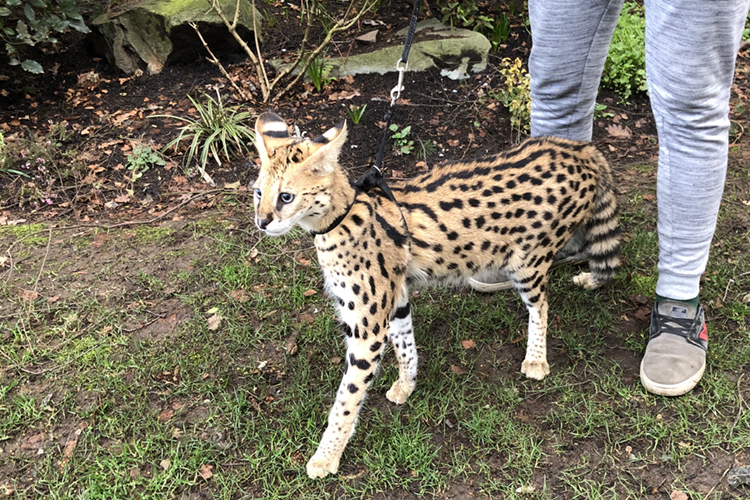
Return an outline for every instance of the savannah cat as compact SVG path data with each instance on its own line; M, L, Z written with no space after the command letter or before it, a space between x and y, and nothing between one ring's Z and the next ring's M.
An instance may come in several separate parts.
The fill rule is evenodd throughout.
M416 387L417 355L413 333L407 281L438 280L459 283L505 273L521 296L529 312L527 351L521 370L528 378L541 379L550 372L546 357L547 301L545 296L548 271L556 256L579 228L585 256L589 259L590 272L577 275L573 281L584 288L594 289L613 276L619 265L619 229L610 169L602 154L589 144L554 138L532 138L508 151L476 161L446 164L392 189L396 204L384 187L361 189L351 182L337 160L347 134L345 121L313 140L290 136L284 120L273 112L263 113L256 122L256 140L262 166L254 186L255 222L260 229L273 236L282 235L297 225L315 235L315 244L327 291L337 304L347 343L346 366L320 445L306 467L311 479L337 472L340 458L353 431L367 388L373 378L387 341L392 343L398 362L399 376L385 396L394 403L403 404Z

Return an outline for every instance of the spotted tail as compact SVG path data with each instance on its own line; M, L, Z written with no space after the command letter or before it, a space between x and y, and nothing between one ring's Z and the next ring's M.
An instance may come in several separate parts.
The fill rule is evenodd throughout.
M599 168L599 180L594 201L594 209L587 223L585 231L584 253L588 259L592 282L598 285L612 278L616 273L620 265L620 233L616 195L611 171L607 161L599 151L595 151L593 157Z

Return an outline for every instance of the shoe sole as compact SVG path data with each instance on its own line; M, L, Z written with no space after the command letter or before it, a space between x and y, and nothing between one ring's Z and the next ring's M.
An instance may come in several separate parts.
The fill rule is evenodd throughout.
M657 383L652 381L645 375L642 362L640 366L640 378L642 383L646 390L654 394L664 396L681 396L692 390L698 383L701 379L706 367L705 363L696 374L687 380L678 384L668 385Z

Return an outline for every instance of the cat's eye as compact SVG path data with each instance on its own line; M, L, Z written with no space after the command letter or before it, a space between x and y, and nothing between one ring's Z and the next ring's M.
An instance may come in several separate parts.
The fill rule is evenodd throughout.
M262 197L262 193L261 189L257 188L256 188L254 192L254 196L259 199Z
M284 203L287 204L291 203L294 199L294 194L284 192L279 195L279 200Z

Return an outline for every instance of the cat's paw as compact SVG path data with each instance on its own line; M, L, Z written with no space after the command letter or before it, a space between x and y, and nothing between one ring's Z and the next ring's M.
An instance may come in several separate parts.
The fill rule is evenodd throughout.
M585 272L586 273L581 273L572 279L575 284L584 288L584 289L591 290L598 288L602 283L594 279L591 273Z
M521 372L531 379L541 380L550 373L549 365L546 360L538 361L532 361L524 360L522 364Z
M405 403L408 398L414 390L416 383L409 386L401 383L398 379L392 386L386 394L387 399L392 402L399 405Z
M337 473L339 463L338 459L334 460L318 454L317 452L308 462L306 467L307 475L312 479L319 478L323 478L330 474L334 474Z

